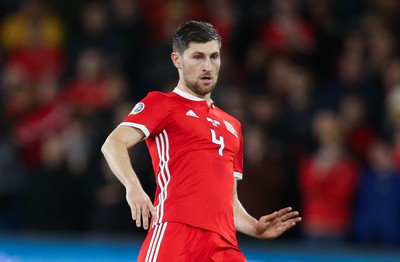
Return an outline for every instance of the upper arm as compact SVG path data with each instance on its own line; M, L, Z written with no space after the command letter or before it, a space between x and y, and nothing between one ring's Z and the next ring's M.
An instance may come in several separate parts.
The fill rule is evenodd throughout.
M120 125L137 128L143 132L145 138L157 134L163 130L168 121L170 100L165 94L158 92L150 92L148 95L135 105L133 109L123 121Z
M125 144L127 148L129 148L135 145L144 139L145 135L140 129L133 127L121 125L119 125L111 132L107 139L105 143L119 142Z
M237 186L237 181L238 180L234 179L234 183L233 196L233 201L235 205L235 201L238 201Z

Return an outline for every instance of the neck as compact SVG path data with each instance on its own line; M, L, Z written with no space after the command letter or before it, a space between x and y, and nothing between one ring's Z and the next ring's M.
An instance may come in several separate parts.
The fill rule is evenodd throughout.
M199 94L194 92L188 87L180 81L179 81L177 85L177 89L178 88L184 92L185 92L199 98L204 99L205 99L208 105L210 106L212 102L211 97L211 93L208 93L204 95Z

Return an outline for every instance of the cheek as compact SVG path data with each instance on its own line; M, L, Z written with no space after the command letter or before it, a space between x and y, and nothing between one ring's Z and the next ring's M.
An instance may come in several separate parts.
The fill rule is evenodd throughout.
M184 66L183 69L183 75L185 79L185 81L192 81L194 79L194 75L192 69L190 67L186 66Z
M217 73L220 69L221 63L219 60L219 62L215 62L214 64L214 68Z
M196 66L190 65L191 64L186 64L184 65L183 66L183 70L186 76L189 77L189 78L194 76L196 72Z

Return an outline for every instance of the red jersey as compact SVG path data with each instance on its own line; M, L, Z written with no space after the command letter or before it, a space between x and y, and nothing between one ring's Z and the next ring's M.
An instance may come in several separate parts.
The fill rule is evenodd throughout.
M167 93L151 92L141 101L136 105L132 111L121 124L134 127L143 131L152 159L153 168L155 173L157 186L154 202L158 217L157 223L173 221L216 232L232 242L236 242L233 208L234 177L241 180L243 169L243 150L241 128L240 122L214 105L209 106L205 100L195 97L177 88L172 92Z

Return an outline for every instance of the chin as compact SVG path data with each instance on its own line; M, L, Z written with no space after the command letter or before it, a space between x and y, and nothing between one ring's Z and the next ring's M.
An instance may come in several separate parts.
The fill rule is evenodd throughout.
M208 94L214 90L215 84L211 84L209 85L197 85L193 87L195 88L190 88L193 92L199 95L204 96Z
M205 88L201 89L200 94L202 95L206 95L212 92L214 88L214 87L210 88Z

